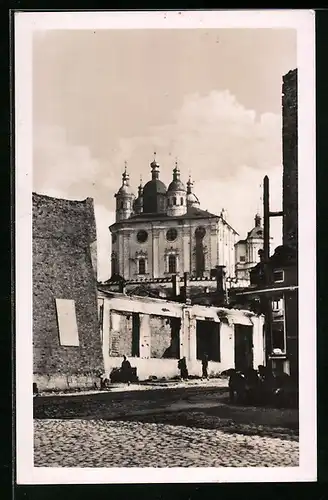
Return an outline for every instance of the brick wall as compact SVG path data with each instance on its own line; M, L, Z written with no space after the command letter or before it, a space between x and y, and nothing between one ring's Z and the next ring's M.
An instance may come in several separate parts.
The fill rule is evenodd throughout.
M109 351L109 355L115 357L121 357L124 355L128 356L128 357L132 355L132 314L115 311L111 311L110 316L110 326Z
M95 250L96 232L93 205L93 200L77 201L64 200L33 194L33 370L35 375L54 376L60 374L71 375L93 372L98 369L102 369L103 361L97 309L97 297L95 259ZM74 299L76 312L79 340L79 347L65 347L60 345L55 299Z
M150 345L151 349L151 358L161 358L165 357L166 351L170 348L171 342L171 329L170 318L151 315L149 319L150 328L151 334L151 341Z
M284 76L283 81L283 95L282 99L283 111L283 209L284 213L283 224L283 244L297 247L298 243L298 124L297 81L297 70L293 70Z

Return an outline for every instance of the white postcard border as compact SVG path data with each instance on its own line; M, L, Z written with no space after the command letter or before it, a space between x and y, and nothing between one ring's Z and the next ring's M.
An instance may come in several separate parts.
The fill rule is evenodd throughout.
M17 484L135 483L232 482L270 482L311 481L316 480L316 283L316 205L315 182L315 125L314 38L315 28L313 11L293 10L274 10L250 11L112 12L15 12L15 92L16 220L16 444ZM299 338L300 390L300 467L280 468L150 468L113 468L109 469L33 467L33 405L32 384L33 380L32 321L32 155L32 35L35 30L108 29L194 29L199 28L291 28L297 30L298 42L297 48L298 52L299 171Z

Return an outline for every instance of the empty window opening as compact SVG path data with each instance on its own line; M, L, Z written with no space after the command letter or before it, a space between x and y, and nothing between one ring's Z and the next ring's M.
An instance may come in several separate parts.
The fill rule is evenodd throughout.
M177 199L175 196L173 199L173 205L177 205Z
M138 273L142 275L145 274L146 274L146 263L145 259L141 258L143 259L139 259L139 264L138 262L139 266Z
M176 262L176 256L174 255L169 255L168 260L168 272L173 274L176 273L177 269Z
M139 357L140 355L140 318L138 313L133 313L132 316L132 347L131 352L133 357Z
M202 359L206 353L209 361L221 362L220 343L220 323L212 321L204 320L197 320L196 327L196 351L197 359Z
M245 325L240 325L236 324L234 328L235 344L235 369L237 370L244 371L250 368L253 368L253 327Z
M180 205L183 205L183 197L181 197L180 200Z
M181 319L179 318L155 315L149 315L150 341L150 354L151 358L161 359L164 358L179 359L180 347L180 335L179 335L181 324Z
M169 324L171 329L170 344L168 348L164 351L163 358L179 359L180 355L180 337L181 319L172 317L167 320L168 324Z
M75 307L75 301L67 299L56 299L56 306L57 316L59 335L60 345L65 346L79 346L79 340L77 323Z

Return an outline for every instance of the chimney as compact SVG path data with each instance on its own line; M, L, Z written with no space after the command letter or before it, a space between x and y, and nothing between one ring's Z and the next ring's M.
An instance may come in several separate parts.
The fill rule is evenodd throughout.
M184 302L190 302L190 292L188 284L189 284L189 277L187 272L184 272L183 279L183 287L182 298Z
M180 279L176 274L172 276L173 294L173 298L177 299L176 298L180 295Z

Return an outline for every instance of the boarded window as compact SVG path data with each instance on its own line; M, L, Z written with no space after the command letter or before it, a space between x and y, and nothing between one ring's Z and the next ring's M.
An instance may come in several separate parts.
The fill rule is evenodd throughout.
M60 344L63 346L79 346L79 340L77 323L75 307L75 301L67 299L56 299L56 305L57 315L59 334Z

